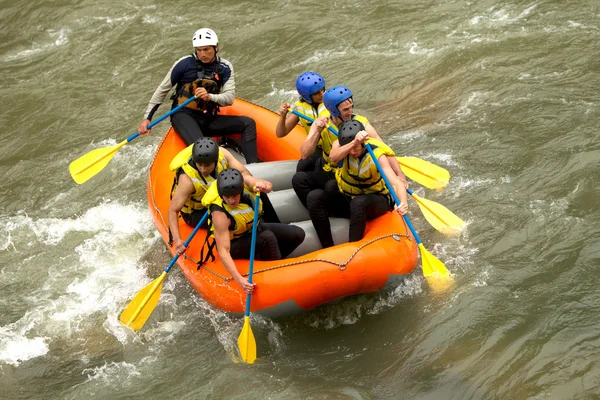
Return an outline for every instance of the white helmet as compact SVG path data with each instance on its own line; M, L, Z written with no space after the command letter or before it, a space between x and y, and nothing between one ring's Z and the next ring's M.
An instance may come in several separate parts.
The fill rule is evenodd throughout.
M203 28L196 31L193 36L193 47L212 46L218 46L218 38L216 33L212 30L208 28Z

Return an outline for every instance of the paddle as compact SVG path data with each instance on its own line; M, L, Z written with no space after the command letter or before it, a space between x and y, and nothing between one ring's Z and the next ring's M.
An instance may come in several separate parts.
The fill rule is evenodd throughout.
M130 303L120 315L120 322L130 327L135 330L141 329L153 311L159 299L162 288L162 284L167 274L181 255L177 253L172 259L167 267L159 277L139 291ZM186 248L202 225L208 217L208 211L207 211L190 235L184 244Z
M76 183L81 184L85 182L94 176L106 167L116 152L125 145L139 136L139 132L136 132L119 144L112 146L93 150L77 159L72 162L69 167L70 174ZM153 122L149 124L147 128L150 129L154 126L180 109L196 99L194 96L180 105L176 107Z
M438 282L447 282L452 279L444 264L429 252L425 248L420 239L407 215L403 215L404 220L411 231L416 241L421 253L422 267L424 276L433 287L438 287ZM384 172L371 147L368 143L365 146L382 177L389 191L393 198L396 205L400 205L400 202L393 188Z
M418 196L409 189L407 189L407 193L414 198L426 219L435 229L444 234L450 236L457 236L461 234L465 223L457 216L445 207L442 205L431 200L425 199Z
M251 293L248 293L246 301L246 308L243 328L238 339L238 344L241 355L243 361L253 365L256 358L256 343L250 324L250 315ZM253 272L255 253L258 216L260 208L260 196L256 195L256 201L252 231L250 255L248 283L252 283Z
M450 176L449 172L445 169L429 162L415 157L396 157L405 175L414 181L430 189L439 190L443 189L448 184ZM292 113L313 123L314 119L293 109L288 109ZM335 135L337 136L337 132L333 127L328 125L328 129Z
M409 189L406 191L414 198L426 219L436 230L446 235L455 236L460 234L465 223L458 217L445 207L433 201L424 199L415 194ZM418 162L422 167L432 166L446 172L447 176L450 177L446 170L420 159L410 157ZM315 120L292 109L291 112L312 122ZM328 125L328 128L336 137L339 133L332 127ZM420 177L426 176L423 174L416 175ZM407 159L402 157L397 157L397 159ZM433 180L428 178L429 184ZM410 179L416 180L407 174ZM416 170L410 169L413 173ZM401 165L403 164L399 161Z

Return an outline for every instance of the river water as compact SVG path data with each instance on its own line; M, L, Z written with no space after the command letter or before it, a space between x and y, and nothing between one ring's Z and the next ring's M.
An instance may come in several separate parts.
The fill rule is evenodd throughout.
M596 282L600 256L599 158L600 6L596 0L357 1L229 1L225 2L68 0L43 1L1 0L0 89L2 99L0 149L0 399L90 398L337 399L590 399L600 397L600 291ZM353 89L357 112L364 114L398 154L423 158L450 170L451 182L441 193L410 184L417 194L444 205L468 222L465 232L458 238L445 238L428 225L413 202L410 215L424 244L454 275L455 285L445 293L431 292L418 270L391 292L360 296L285 320L251 319L260 357L253 366L233 362L242 322L208 306L196 295L176 268L168 275L158 307L142 331L134 333L117 322L119 313L137 291L160 274L171 258L149 218L145 189L148 167L167 122L120 150L103 172L83 185L74 184L68 172L68 163L93 149L119 143L136 130L150 96L174 61L191 50L191 33L206 25L219 33L221 54L235 65L238 96L274 110L284 101L295 100L295 76L310 69L321 73L331 86L342 83Z

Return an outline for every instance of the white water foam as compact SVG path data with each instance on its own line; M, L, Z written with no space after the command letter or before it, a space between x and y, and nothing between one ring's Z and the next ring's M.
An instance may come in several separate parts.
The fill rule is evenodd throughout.
M511 16L511 11L502 8L497 10L495 6L488 9L488 13L485 15L478 15L470 19L470 25L476 25L485 22L489 26L503 26L509 24L513 24L520 21L525 18L529 16L537 6L536 3L520 12L517 16Z
M271 86L271 92L270 92L265 96L270 97L280 98L289 101L287 102L292 102L296 101L299 95L295 89L288 90L284 89L277 89L274 84L272 81Z
M95 320L103 314L115 323L103 324L106 329L113 325L119 325L117 318L123 305L142 287L150 281L145 266L138 261L157 237L145 205L124 205L108 201L90 209L80 217L72 219L44 218L35 220L26 215L4 218L10 237L3 231L4 242L9 243L18 251L46 246L50 252L56 253L55 246L64 246L65 257L59 258L58 264L48 265L48 277L38 290L32 290L22 300L33 305L19 320L0 328L0 363L16 364L46 354L49 348L48 344L57 339L68 338L82 330L98 324ZM78 232L87 237L74 245L66 240L68 234ZM23 264L4 268L25 269L29 263L25 260ZM29 234L21 232L28 229ZM19 228L19 237L15 236Z
M58 31L52 30L47 30L48 38L46 38L45 43L38 44L34 42L32 48L19 51L18 52L6 55L0 58L0 60L6 62L29 58L34 56L38 56L40 53L44 53L65 45L69 42L69 35L72 31L67 28L62 28Z
M39 337L28 338L22 333L24 329L16 328L13 323L0 328L0 361L12 365L17 366L23 361L44 355L48 352L47 338Z

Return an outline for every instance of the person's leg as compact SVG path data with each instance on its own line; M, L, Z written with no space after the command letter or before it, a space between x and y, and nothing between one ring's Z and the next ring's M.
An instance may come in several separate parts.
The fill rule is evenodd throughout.
M352 242L360 240L364 237L364 233L366 228L366 221L378 217L389 211L389 201L386 196L378 194L369 194L367 195L360 195L353 198L350 203L350 224L349 241Z
M273 260L278 260L282 258L281 253L279 249L277 237L275 235L273 231L265 230L262 226L257 233L255 255L256 260L262 260L266 261Z
M350 203L349 198L340 192L338 186L336 179L331 179L325 184L324 188L326 199L326 207L329 214L331 216L339 218L350 218Z
M202 130L200 126L200 121L191 114L185 110L181 110L172 115L171 120L172 125L175 130L184 141L188 145L196 142L199 138L204 136Z
M286 257L294 251L303 241L305 237L305 233L303 229L297 226L279 223L264 223L260 225L264 230L268 230L274 233L277 240L277 244L282 258Z
M182 218L186 224L192 227L196 227L198 223L199 223L206 213L208 209L202 209L198 210L194 210L191 214L187 214L182 212L180 213ZM202 225L201 228L206 228L208 224L208 217Z
M240 133L242 134L242 143L244 155L248 164L258 162L256 139L256 122L251 118L243 116L238 116L216 115L215 117L207 121L204 126L205 136L223 136Z
M298 161L296 172L305 171L321 171L324 163L322 156L322 148L317 147L313 153L309 158L304 160L302 159Z
M323 171L305 171L297 172L292 178L292 186L298 197L304 206L307 207L307 197L310 192L315 189L323 189L326 183L333 177L332 173Z
M311 157L307 159L301 159L299 160L296 168L296 172L307 171L314 171L315 169L315 160Z
M230 254L233 259L249 259L250 252L251 238L251 234L247 234L243 236L232 240L231 239L230 246Z
M263 220L268 223L279 223L280 221L276 212L267 194L261 192L260 195L263 212Z
M307 197L307 208L315 230L323 248L332 247L334 244L332 236L328 213L327 210L327 200L325 192L323 189L315 189L310 192Z
M260 229L257 233L256 239L255 260L276 260L281 258L281 254L278 247L277 240L273 232ZM251 232L248 232L247 234L231 241L230 248L230 254L233 259L250 259L251 239Z

